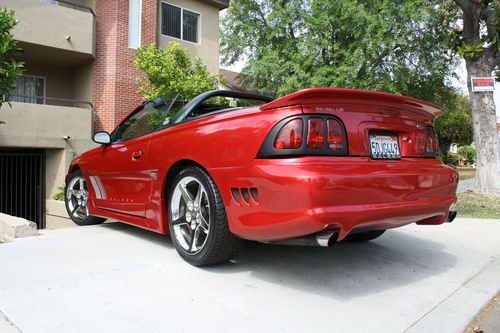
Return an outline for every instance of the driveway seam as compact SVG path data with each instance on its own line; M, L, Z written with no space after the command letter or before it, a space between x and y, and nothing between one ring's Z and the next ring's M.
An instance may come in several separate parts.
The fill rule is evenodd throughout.
M447 296L444 298L430 309L404 330L402 333L406 333L426 317L439 306L442 304L464 287L475 278L479 275L498 259L495 257L488 262L477 272L465 281L463 283Z

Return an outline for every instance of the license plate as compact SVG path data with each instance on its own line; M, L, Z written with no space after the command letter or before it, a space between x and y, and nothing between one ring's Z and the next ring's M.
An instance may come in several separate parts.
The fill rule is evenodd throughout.
M370 147L371 157L374 159L400 159L401 157L399 145L399 138L397 135L387 134L370 134L369 138L370 142Z

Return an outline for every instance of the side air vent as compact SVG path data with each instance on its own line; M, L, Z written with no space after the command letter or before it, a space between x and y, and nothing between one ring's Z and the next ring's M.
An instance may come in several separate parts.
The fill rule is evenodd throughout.
M241 188L241 192L243 196L243 198L248 205L249 203L249 192L248 188Z
M259 203L259 199L258 192L257 188L251 187L253 188L248 188L242 187L244 188L231 188L231 191L233 199L237 204L242 205L243 203L247 205L258 205Z
M250 188L251 195L254 201L258 203L259 202L258 197L258 192L256 188Z
M231 190L233 198L237 203L240 203L240 193L238 188L232 188Z

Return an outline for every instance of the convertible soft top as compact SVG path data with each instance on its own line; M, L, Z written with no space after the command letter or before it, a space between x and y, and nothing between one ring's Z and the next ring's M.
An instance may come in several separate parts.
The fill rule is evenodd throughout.
M339 88L311 88L298 91L270 102L260 107L261 110L265 110L301 104L315 104L338 103L351 103L355 102L359 103L388 105L399 108L403 107L421 110L431 115L436 118L445 112L440 107L432 103L417 99L400 95L366 90Z

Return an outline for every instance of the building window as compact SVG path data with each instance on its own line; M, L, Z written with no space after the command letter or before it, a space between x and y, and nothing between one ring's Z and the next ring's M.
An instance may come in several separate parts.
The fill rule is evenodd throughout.
M195 43L199 43L199 28L200 14L194 12L189 10L166 3L162 3L162 9L161 13L162 21L161 34Z
M11 100L15 102L31 103L38 104L45 104L45 100L46 82L45 78L36 76L23 75L17 79L16 83L16 87L13 93Z
M142 0L129 0L129 7L128 42L128 47L136 49L136 48L140 47L141 41L141 22Z

